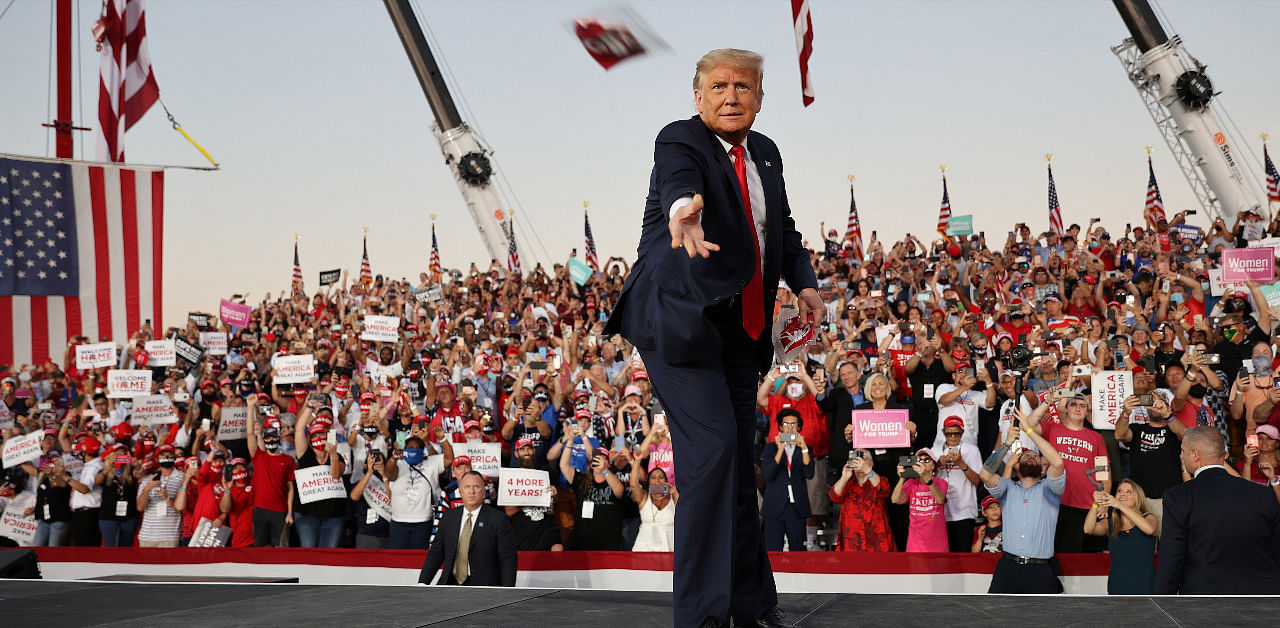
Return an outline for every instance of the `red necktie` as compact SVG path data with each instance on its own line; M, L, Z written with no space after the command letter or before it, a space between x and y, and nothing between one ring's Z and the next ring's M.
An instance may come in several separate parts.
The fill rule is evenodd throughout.
M746 219L755 255L753 267L754 272L750 281L742 292L743 328L752 339L758 339L765 325L763 290L763 282L761 272L759 242L747 184L744 150L742 146L736 145L729 150L734 159L734 168L740 188Z

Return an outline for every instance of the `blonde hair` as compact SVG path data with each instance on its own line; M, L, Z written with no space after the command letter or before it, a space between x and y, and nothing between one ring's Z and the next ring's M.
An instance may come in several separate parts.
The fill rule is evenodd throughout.
M1140 517L1144 517L1150 512L1148 508L1146 495L1144 491L1140 485L1131 479L1127 478L1120 481L1117 485L1117 490L1120 485L1128 484L1134 492L1134 505ZM1109 537L1113 539L1117 538L1120 531L1119 525L1114 523L1114 520L1118 511L1113 509L1112 514L1113 525L1109 526L1111 527Z
M892 397L893 393L892 386L887 376L878 371L867 377L863 385L863 395L866 400L871 401L870 392L872 384L880 380L884 380L886 391L886 401Z
M693 85L694 90L700 89L705 74L716 67L723 66L753 70L757 78L756 90L758 95L763 95L763 67L764 59L760 54L747 50L727 48L713 50L707 53L697 62Z

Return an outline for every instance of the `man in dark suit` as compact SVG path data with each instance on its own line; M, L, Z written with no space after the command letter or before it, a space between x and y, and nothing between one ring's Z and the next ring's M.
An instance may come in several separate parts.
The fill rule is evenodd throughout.
M458 490L463 503L445 513L441 518L438 532L429 550L418 581L429 585L443 565L446 571L439 585L514 586L517 572L517 552L513 532L507 515L495 508L484 504L485 489L483 476L475 471L469 471L460 479Z
M765 546L768 551L782 551L784 534L791 551L804 551L805 523L811 512L806 482L814 477L814 463L809 447L800 431L804 424L800 412L790 407L778 412L776 418L779 430L776 440L765 445L761 459L761 468L766 484L761 510Z
M761 537L754 474L753 424L756 386L771 360L770 328L775 290L781 277L798 296L798 313L811 321L825 313L808 253L790 215L778 149L770 139L750 129L761 106L763 58L750 51L725 49L708 52L697 64L693 85L698 116L667 125L658 135L638 254L605 331L621 334L638 348L656 392L667 412L680 479L681 507L677 510L673 595L676 626L725 625L731 616L737 624L780 623L776 587Z
M1211 425L1189 429L1183 436L1180 456L1186 471L1194 476L1192 480L1164 491L1164 511L1155 594L1242 595L1280 595L1280 506L1272 489L1228 474L1224 466L1226 451L1222 436Z

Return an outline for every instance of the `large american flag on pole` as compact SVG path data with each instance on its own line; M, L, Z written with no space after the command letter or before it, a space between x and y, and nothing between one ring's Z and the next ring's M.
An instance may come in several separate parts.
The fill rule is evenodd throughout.
M1048 191L1049 221L1051 230L1058 235L1061 236L1065 233L1062 222L1060 206L1052 173L1051 164L1048 167Z
M18 366L49 361L62 362L69 338L86 335L91 341L112 340L123 343L149 319L155 329L162 328L162 287L164 174L162 169L111 166L64 160L42 160L0 155L0 364Z
M432 223L432 241L429 265L429 270L435 280L438 281L442 278L442 269L434 223Z
M507 265L510 272L522 272L514 230L514 223L512 221L507 223L504 229L505 230L509 241Z
M847 241L852 243L853 249L852 253L854 259L863 260L863 251L862 234L858 217L852 182L850 184L850 208L846 231L844 238Z
M372 285L374 279L372 273L367 250L367 234L363 236L362 247L362 258L359 281L366 287Z
M1149 177L1144 209L1144 216L1148 225L1154 228L1159 221L1167 219L1164 210L1162 200L1155 177L1151 158L1148 156Z
M1264 158L1267 194L1269 202L1280 202L1280 174L1271 160L1267 151L1266 145L1264 142Z
M305 292L303 277L299 259L299 254L298 243L295 239L292 277L291 284L291 292Z
M937 227L937 232L945 239L949 239L948 231L951 214L951 209L946 178L944 174L942 179L943 185L943 193Z
M152 68L146 41L145 9L144 0L104 0L103 5L104 14L99 23L101 30L99 38L101 55L100 60L99 127L97 132L97 159L101 161L124 162L124 135L148 110L158 100L159 90Z
M585 232L585 253L586 263L595 271L599 272L599 268L598 257L588 214L584 210Z
M808 107L814 100L814 91L809 78L809 62L812 52L812 25L809 0L791 0L793 19L793 25L799 62L803 106Z

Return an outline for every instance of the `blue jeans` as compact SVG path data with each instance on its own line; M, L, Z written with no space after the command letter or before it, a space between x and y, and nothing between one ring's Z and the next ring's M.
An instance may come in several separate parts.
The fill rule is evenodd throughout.
M294 527L298 534L301 547L337 548L343 526L343 519L339 517L327 518L317 517L294 513Z
M52 522L40 521L32 544L34 546L43 546L58 547L67 545L70 533L70 521Z
M102 537L104 547L131 547L140 521L136 518L124 520L99 520L99 527Z
M389 536L388 549L409 549L424 550L428 549L428 542L430 537L432 522L428 521L419 523L403 523L392 521L389 527Z

